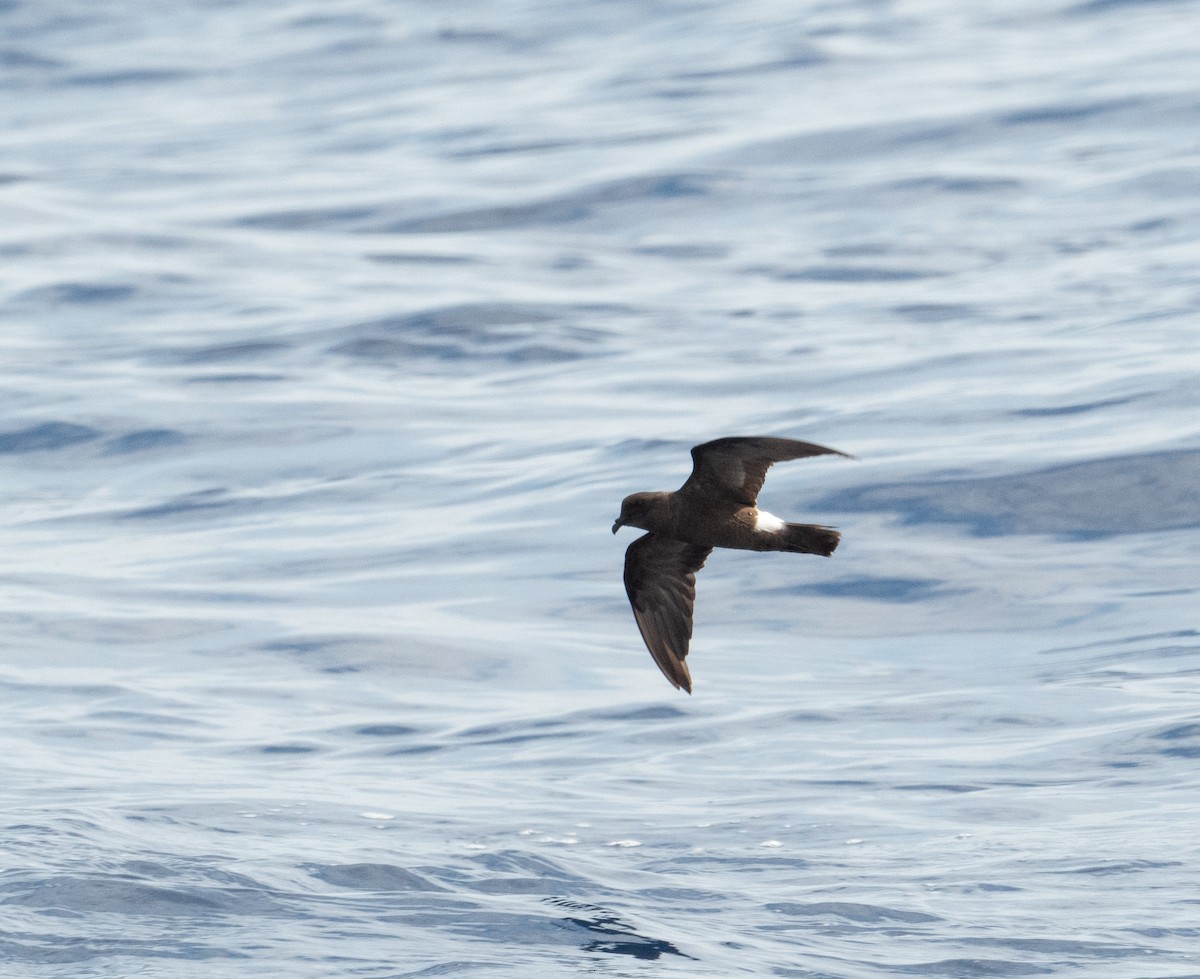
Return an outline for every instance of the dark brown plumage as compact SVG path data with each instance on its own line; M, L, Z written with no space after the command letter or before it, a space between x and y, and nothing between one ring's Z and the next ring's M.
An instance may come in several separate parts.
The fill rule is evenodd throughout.
M841 538L837 531L825 526L788 523L757 508L757 497L772 463L825 454L847 455L836 450L811 443L775 437L732 437L708 442L692 448L693 471L676 492L637 493L625 498L612 533L627 525L649 531L627 548L624 575L625 586L641 636L659 668L673 685L690 693L693 686L686 663L692 631L696 572L700 570L714 547L831 555Z

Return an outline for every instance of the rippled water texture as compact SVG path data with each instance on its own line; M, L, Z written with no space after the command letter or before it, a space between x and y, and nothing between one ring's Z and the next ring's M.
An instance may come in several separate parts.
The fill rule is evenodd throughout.
M0 514L1 974L16 977L776 976L781 977L1200 977L1200 623L1196 614L1200 510L1200 158L1200 12L1188 2L857 2L213 2L138 4L0 0ZM608 533L625 493L678 486L693 443L734 433L792 435L854 454L776 466L762 498L773 514L838 525L845 541L833 558L718 552L700 576L690 698L669 688L642 646L620 583L628 532Z

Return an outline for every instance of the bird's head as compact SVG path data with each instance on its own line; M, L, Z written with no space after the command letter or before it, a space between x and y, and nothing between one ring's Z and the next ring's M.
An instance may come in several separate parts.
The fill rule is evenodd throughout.
M627 496L622 502L620 514L611 529L614 534L623 526L631 526L646 530L653 530L652 519L657 510L658 503L665 494L643 492Z

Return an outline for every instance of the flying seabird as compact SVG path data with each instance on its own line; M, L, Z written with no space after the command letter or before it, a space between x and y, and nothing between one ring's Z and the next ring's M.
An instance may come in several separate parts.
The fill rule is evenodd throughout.
M696 572L701 569L714 547L831 555L838 545L841 535L831 527L790 523L757 508L757 497L772 463L825 454L848 456L837 450L802 441L771 437L728 437L704 443L692 448L693 470L679 490L672 492L639 492L626 497L612 529L614 534L624 525L649 531L628 546L623 579L636 621L646 645L663 674L676 687L691 693L692 683L686 663L692 631Z

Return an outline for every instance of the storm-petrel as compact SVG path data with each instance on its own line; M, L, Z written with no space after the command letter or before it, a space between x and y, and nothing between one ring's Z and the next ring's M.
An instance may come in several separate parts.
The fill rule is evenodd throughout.
M837 450L810 443L776 437L729 437L708 442L692 448L693 470L677 492L639 492L624 498L613 532L626 525L650 531L628 546L623 579L636 621L646 645L663 674L676 687L691 693L692 683L686 663L692 631L696 572L700 570L714 547L831 555L841 539L838 531L825 526L788 523L756 507L757 496L772 463L825 454L847 455Z

